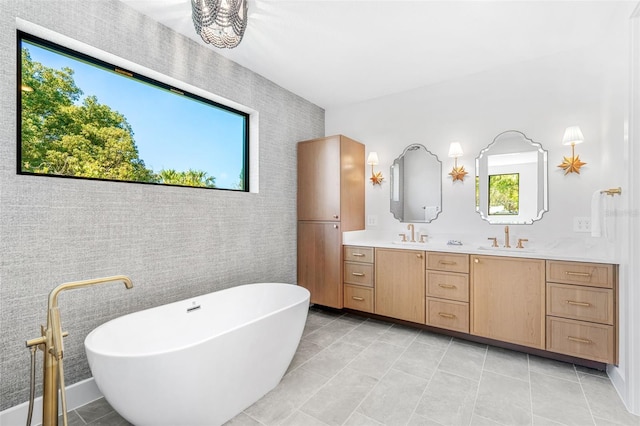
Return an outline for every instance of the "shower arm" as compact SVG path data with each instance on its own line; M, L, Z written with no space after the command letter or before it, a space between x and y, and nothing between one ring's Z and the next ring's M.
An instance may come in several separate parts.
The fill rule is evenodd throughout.
M58 303L58 297L61 292L70 289L81 288L104 283L122 281L127 289L131 289L133 285L129 277L122 275L64 283L54 288L50 293L48 298L47 321L46 327L41 326L41 337L26 341L26 347L36 346L44 352L43 399L43 413L42 426L58 426L58 387L60 390L63 413L63 424L67 426L66 407L66 398L64 385L63 352L63 339L68 333L62 331Z

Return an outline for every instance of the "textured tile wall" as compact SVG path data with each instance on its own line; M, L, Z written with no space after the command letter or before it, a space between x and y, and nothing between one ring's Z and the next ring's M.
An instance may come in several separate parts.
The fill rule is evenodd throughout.
M324 110L157 23L115 0L19 0L1 0L0 20L0 246L0 411L28 399L29 354L23 342L39 335L39 325L45 322L47 294L61 282L118 274L130 275L135 289L126 292L124 286L113 284L65 292L60 298L63 327L71 334L65 341L65 365L67 386L90 376L82 342L88 332L106 320L138 310L245 283L254 282L295 282L296 254L296 141L324 135ZM16 175L16 16L257 110L260 114L259 147L260 189L256 194Z

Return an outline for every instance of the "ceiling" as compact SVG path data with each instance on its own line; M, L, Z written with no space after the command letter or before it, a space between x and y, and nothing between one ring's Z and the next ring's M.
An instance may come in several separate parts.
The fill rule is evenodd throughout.
M626 43L626 22L639 1L559 1L539 0L535 1L379 0L248 0L248 25L242 42L234 49L219 49L205 44L195 32L191 19L191 0L120 0L138 11L324 108L338 107L416 88L518 62L531 60L569 50L587 47L615 37Z

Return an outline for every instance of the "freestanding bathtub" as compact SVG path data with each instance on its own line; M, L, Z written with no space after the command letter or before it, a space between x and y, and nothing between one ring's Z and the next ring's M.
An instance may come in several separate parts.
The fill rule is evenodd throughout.
M302 287L289 284L261 283L244 285L137 312L114 319L96 328L85 338L85 349L95 382L111 406L127 420L135 425L219 425L232 418L259 399L279 383L291 362L300 340L305 323L309 305L309 292Z

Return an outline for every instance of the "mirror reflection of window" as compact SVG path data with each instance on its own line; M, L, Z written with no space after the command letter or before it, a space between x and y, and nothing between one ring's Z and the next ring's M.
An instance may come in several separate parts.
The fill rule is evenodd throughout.
M509 174L489 175L489 186L488 190L489 194L489 215L519 215L519 173Z

